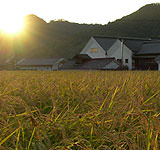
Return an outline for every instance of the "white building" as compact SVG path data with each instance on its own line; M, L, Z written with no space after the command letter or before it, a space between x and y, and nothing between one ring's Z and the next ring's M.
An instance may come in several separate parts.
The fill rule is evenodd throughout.
M94 36L95 37L91 37L90 39L83 49L80 54L87 54L92 58L114 58L122 63L123 65L128 66L129 71L130 70L135 69L135 59L133 59L133 58L137 52L139 52L142 46L145 42L148 42L152 40L148 39L147 39L121 38L108 37Z
M62 58L58 59L52 58L48 59L23 59L17 62L16 64L16 68L20 70L58 70L61 66L63 63L64 59Z

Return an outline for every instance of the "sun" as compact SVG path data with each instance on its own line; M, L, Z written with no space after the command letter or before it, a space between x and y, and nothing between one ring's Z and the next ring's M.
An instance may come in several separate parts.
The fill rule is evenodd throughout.
M13 17L11 18L7 18L3 20L1 20L0 25L0 31L1 29L4 33L11 34L15 34L21 32L24 26L24 18L23 17L19 18L21 17L17 18L19 17L15 18L17 17Z

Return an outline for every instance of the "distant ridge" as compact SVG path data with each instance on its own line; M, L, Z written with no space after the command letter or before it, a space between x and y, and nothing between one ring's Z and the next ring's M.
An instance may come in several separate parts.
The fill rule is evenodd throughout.
M94 24L85 24L71 23L67 21L61 20L55 21L53 20L48 23L43 20L35 15L29 15L25 17L27 24L24 33L18 36L14 39L7 38L7 36L2 34L0 36L0 63L4 58L8 58L13 55L16 55L17 58L58 58L62 57L66 58L70 58L79 53L83 48L86 43L90 37L95 36L113 37L139 39L160 39L160 4L158 3L156 4L149 4L141 8L135 12L129 15L123 17L113 22L108 23L107 25Z
M160 3L156 3L152 4L149 4L142 7L137 11L133 13L130 15L123 17L122 20L125 19L125 20L129 20L132 21L130 20L136 21L134 20L139 21L160 21Z

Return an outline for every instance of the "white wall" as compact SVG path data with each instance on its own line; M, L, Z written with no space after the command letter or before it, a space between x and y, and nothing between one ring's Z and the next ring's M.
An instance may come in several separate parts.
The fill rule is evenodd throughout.
M160 71L160 63L158 63L158 71Z
M113 57L115 57L115 59L120 59L122 58L121 45L121 41L119 40L117 40L114 44L107 52L108 56ZM129 70L133 69L132 68L132 52L128 47L123 44L123 64L128 66ZM128 59L128 63L125 63L125 59Z
M81 52L80 54L87 54L92 58L106 58L106 53L103 49L92 36L91 38L84 48ZM92 48L97 48L98 50L98 52L90 52L91 47Z
M155 58L155 60L158 65L158 71L160 71L160 60L156 60Z

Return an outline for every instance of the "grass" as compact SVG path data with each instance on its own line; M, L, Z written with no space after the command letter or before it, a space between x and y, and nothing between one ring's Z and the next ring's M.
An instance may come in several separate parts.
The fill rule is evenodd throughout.
M139 71L135 72L123 71L116 72L108 71L64 71L56 72L10 71L2 71L0 74L0 150L30 150L28 149L36 150L102 150L157 150L159 149L160 141L160 72L146 71L145 72Z

